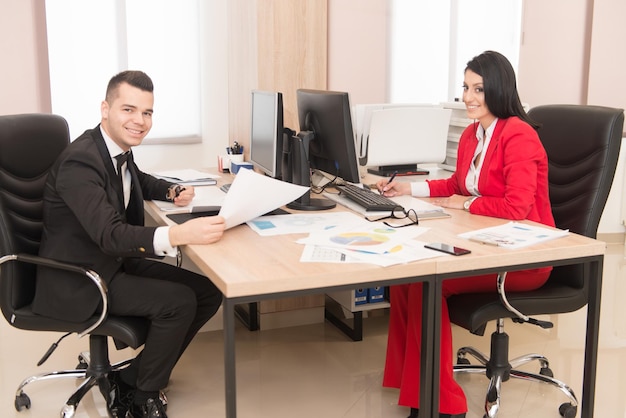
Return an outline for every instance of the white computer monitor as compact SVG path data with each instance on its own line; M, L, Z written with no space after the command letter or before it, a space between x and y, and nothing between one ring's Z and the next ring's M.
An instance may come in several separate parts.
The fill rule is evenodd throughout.
M363 129L367 134L361 143L361 156L359 160L362 166L367 166L369 172L380 175L388 176L395 172L404 173L416 173L427 174L429 170L417 168L419 163L441 163L445 160L449 127L452 110L437 106L406 106L373 110L370 117L369 126Z

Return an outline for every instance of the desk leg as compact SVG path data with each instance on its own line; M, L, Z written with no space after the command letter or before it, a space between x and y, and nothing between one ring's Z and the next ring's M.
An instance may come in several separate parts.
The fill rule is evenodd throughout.
M225 298L223 304L224 350L225 384L226 418L236 418L236 379L235 356L235 314L234 310L235 304L229 298Z
M583 382L582 397L581 401L582 405L581 418L589 418L593 417L594 411L594 403L596 384L596 374L599 334L600 307L603 269L603 257L596 261L589 262L589 274L591 282L589 288L589 297L587 309L587 320Z
M438 366L439 357L438 353L439 341L439 334L436 330L440 321L441 304L436 302L437 293L439 293L439 301L441 294L441 287L436 279L436 278L423 282L422 301L422 334L420 388L420 416L428 417L435 416L438 409L438 385L439 377L438 373L439 367Z

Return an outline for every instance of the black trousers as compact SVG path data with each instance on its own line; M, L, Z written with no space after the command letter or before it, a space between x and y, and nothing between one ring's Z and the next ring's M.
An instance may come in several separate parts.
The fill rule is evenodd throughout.
M123 268L109 284L110 312L115 315L136 316L148 318L151 322L144 349L124 372L125 381L135 381L138 389L144 391L157 391L166 387L175 364L201 327L216 313L222 301L222 294L209 279L190 271L157 261L142 259L129 259L124 264Z

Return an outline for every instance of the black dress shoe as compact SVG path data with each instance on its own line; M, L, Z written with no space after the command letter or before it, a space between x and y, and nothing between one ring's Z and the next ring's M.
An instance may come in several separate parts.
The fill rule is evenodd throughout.
M125 418L128 410L132 402L133 395L135 390L132 386L124 382L117 371L109 373L107 377L110 387L109 394L105 396L107 403L107 411L110 418Z
M159 399L149 398L144 404L139 405L132 403L126 414L126 418L167 418L163 405Z

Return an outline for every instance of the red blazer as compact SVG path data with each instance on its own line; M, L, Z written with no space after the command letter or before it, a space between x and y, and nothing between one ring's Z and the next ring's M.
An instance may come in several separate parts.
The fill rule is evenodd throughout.
M530 220L554 227L548 188L548 167L547 156L536 131L529 125L517 117L498 120L485 157L478 182L479 198L475 199L470 208L470 213L514 220ZM465 185L465 181L477 144L476 131L478 127L478 121L465 129L460 138L456 171L449 179L428 181L431 196L470 195Z

